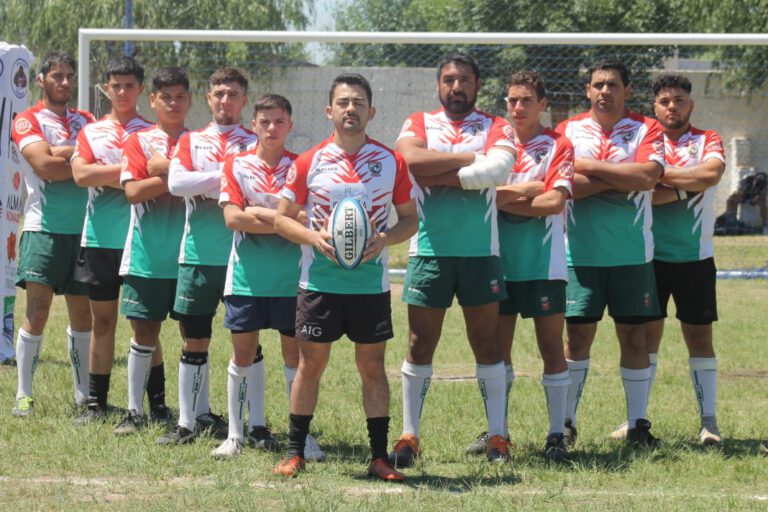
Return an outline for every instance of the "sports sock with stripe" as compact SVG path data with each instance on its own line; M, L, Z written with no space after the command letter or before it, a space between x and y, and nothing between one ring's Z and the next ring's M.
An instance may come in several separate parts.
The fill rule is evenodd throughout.
M131 338L127 365L128 375L128 409L133 410L140 414L143 412L143 399L152 361L152 357L155 347L139 345Z
M582 360L566 360L570 376L570 383L567 394L566 418L571 420L573 426L576 426L576 416L579 402L582 395L585 384L589 372L590 362L590 358Z
M716 417L717 370L717 361L716 357L706 358L695 358L691 357L689 361L690 374L696 397L701 417Z
M266 375L265 363L262 356L258 361L253 363L249 368L248 377L248 389L249 423L248 421L249 431L256 426L266 426L265 409L265 397Z
M205 384L205 376L204 367L208 360L208 352L198 352L182 351L179 363L178 392L179 400L179 412L178 425L191 431L195 429L195 422L197 407L197 402L202 389Z
M629 430L636 427L636 419L647 418L648 388L651 371L650 367L641 369L631 369L620 367L620 372L625 392L627 407L627 422Z
M505 394L506 386L505 367L503 362L490 365L476 364L476 376L484 404L488 425L488 432L489 436L499 435L506 436L507 432L504 429L504 422L506 401Z
M74 387L74 396L76 405L83 405L87 402L89 391L89 352L91 333L90 331L82 332L72 330L69 325L67 328L67 345L72 368Z
M427 365L416 365L404 361L401 368L402 378L403 408L403 433L407 433L419 436L420 418L424 403L431 381L431 377L433 373L433 368L431 364Z
M543 374L541 382L544 389L546 399L549 422L549 434L556 433L562 433L563 431L566 414L568 389L570 382L570 372L567 370L557 374Z
M16 344L16 353L18 382L17 386L17 399L25 396L32 397L33 387L33 378L39 359L39 354L43 339L43 335L32 335L22 329L19 329Z
M235 438L243 441L244 437L243 428L245 411L248 404L248 396L252 391L249 386L248 377L251 371L251 366L245 367L236 366L231 360L228 366L228 372L227 387L229 438Z

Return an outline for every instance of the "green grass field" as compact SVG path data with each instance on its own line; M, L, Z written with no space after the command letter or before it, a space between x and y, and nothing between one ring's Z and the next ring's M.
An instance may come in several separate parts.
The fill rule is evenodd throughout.
M329 456L327 462L312 464L300 478L286 481L271 475L279 455L247 449L241 459L217 463L208 455L218 442L206 437L187 447L159 448L152 443L163 430L154 425L135 437L118 439L111 433L118 414L107 424L74 427L71 375L65 348L66 319L62 299L56 299L35 380L36 417L20 419L10 417L16 385L16 370L0 367L0 507L4 510L450 510L766 510L768 506L768 459L759 454L759 441L768 436L768 370L764 355L768 330L766 281L722 281L718 283L721 321L714 326L721 371L718 408L720 425L726 440L719 449L702 449L696 443L698 420L682 341L674 321L669 321L649 410L654 433L663 440L662 448L651 454L632 452L606 439L609 432L625 418L624 398L617 367L617 345L608 322L600 327L593 355L593 364L580 411L580 435L571 466L549 465L540 454L547 426L544 397L539 381L541 370L530 322L520 322L514 353L516 373L510 408L513 463L501 466L464 456L464 447L484 428L483 413L460 313L456 307L450 311L435 364L436 374L424 409L422 435L424 454L421 464L407 471L409 482L404 485L389 485L363 477L369 449L351 343L345 340L337 343L321 389L320 402L312 428ZM275 432L287 430L287 407L277 337L269 332L263 338L268 368L267 416ZM389 344L387 364L392 392L392 440L402 426L399 369L405 350L405 307L397 300L393 301L397 337ZM226 364L230 350L228 335L220 326L215 330L212 352L212 401L215 412L225 412ZM121 320L111 402L124 408L126 401L126 357L130 330ZM177 365L180 343L174 322L164 328L168 401L175 410ZM16 318L22 314L20 294Z

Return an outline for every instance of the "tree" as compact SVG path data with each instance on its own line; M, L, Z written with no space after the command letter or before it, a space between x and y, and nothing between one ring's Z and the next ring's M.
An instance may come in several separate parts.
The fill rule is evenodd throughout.
M135 28L177 29L284 30L306 28L308 21L306 12L312 12L313 0L265 0L258 2L247 0L229 0L225 2L214 0L133 0L133 18ZM12 42L26 45L38 58L53 50L64 50L76 56L78 43L77 28L123 28L124 0L7 0L0 9L0 18L4 31L3 37ZM302 45L272 44L249 45L242 43L181 43L174 45L166 43L141 42L135 44L135 54L141 61L183 66L188 69L193 80L205 79L211 70L224 62L257 73L276 64L305 59ZM123 42L93 42L91 52L92 83L101 80L106 62L112 57L123 53Z
M682 20L672 14L673 0L662 2L647 0L628 2L616 0L552 0L541 5L521 0L479 0L469 3L452 0L360 0L342 7L345 16L337 16L341 30L393 30L470 32L674 32L682 29ZM486 84L479 105L484 109L499 113L504 111L502 98L505 80L511 70L527 68L539 71L555 93L549 99L556 117L562 117L572 108L585 102L584 70L590 62L602 57L616 56L635 72L633 83L638 91L649 90L649 68L660 65L663 58L673 53L673 47L569 46L481 46L470 48L458 41L449 50L462 49L474 55L481 62ZM337 62L362 65L382 65L433 66L437 57L449 48L430 48L430 52L391 45L351 45L336 52ZM647 93L633 96L629 107L644 111L648 110L650 103Z

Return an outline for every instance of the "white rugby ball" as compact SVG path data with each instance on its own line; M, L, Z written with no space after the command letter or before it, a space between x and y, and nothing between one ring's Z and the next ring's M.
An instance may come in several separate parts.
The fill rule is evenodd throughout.
M331 213L329 227L337 261L344 268L350 270L356 268L360 263L364 254L367 240L370 236L370 220L368 214L359 201L353 198L343 198L335 207Z

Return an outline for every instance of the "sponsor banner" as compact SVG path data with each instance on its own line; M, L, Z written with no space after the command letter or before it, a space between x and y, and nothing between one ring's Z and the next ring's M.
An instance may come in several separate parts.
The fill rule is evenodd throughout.
M23 207L23 166L27 165L11 138L11 128L15 116L26 109L29 103L29 89L32 79L30 68L34 58L26 47L0 42L0 297L3 297L3 327L0 339L0 360L14 356L14 319L13 314L16 290L14 285L17 265L17 257L19 224Z

